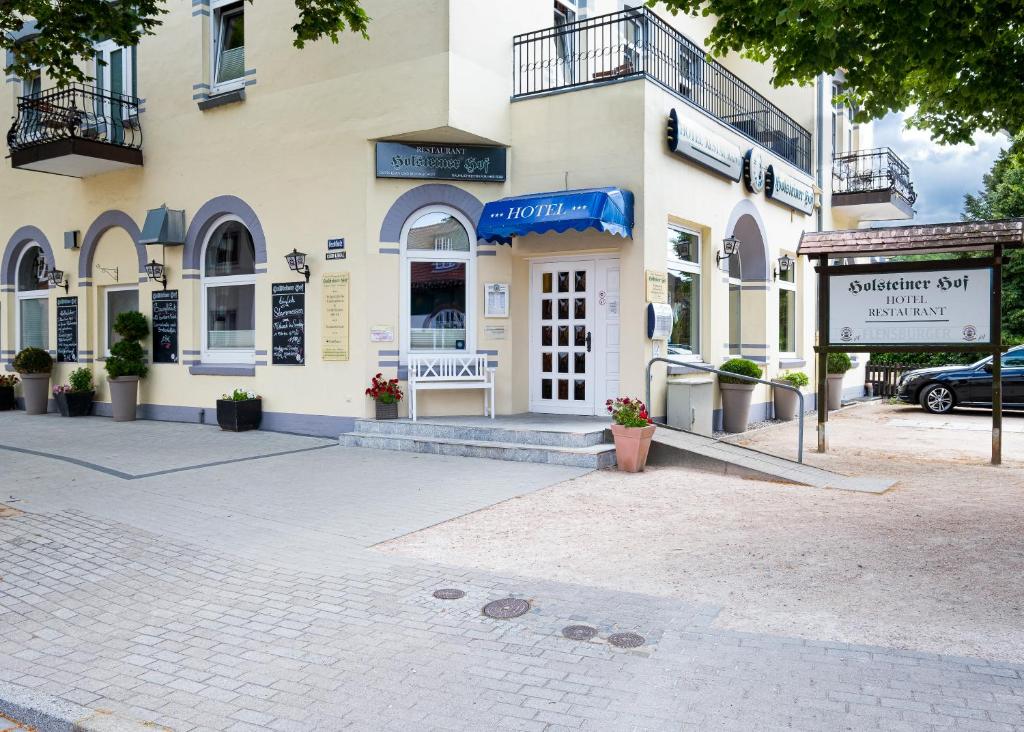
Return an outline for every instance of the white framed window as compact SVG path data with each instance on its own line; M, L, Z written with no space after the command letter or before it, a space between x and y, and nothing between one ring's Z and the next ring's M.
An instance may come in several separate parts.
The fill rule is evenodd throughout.
M19 258L16 270L16 351L28 347L37 347L48 351L49 345L49 285L47 279L47 269L42 249L37 244L26 248Z
M213 93L220 93L244 86L245 64L244 19L244 2L237 0L213 0L211 38L213 45L211 56L212 60L212 70L211 89Z
M737 355L741 354L742 332L742 268L740 251L728 258L728 290L729 294L728 303L729 331L728 350L730 355Z
M241 220L233 216L226 216L215 223L203 247L201 280L202 302L201 307L202 361L212 363L232 363L247 364L255 362L255 247L250 233Z
M702 258L700 233L670 224L667 228L668 303L673 309L674 323L668 345L669 353L673 355L699 357L701 345L701 292Z
M124 312L139 310L139 296L138 287L131 285L125 286L110 286L104 288L104 310L103 351L106 356L110 356L110 347L122 338L112 329L118 315Z
M475 353L475 232L473 226L461 213L445 206L431 206L415 212L407 221L402 231L401 308L401 355L419 352Z
M778 343L780 356L787 357L795 357L798 349L797 342L797 311L796 258L792 253L784 252L794 261L789 270L779 272L777 282L779 288L778 299L779 339Z

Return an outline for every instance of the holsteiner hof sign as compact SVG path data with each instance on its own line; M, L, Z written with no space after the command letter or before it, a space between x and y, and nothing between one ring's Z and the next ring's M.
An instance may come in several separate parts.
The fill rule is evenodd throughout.
M991 342L991 308L992 268L968 268L829 276L829 345L844 348L853 345L926 345L985 344Z
M376 147L376 177L381 178L401 178L478 181L505 181L507 148L496 146L484 146L433 144L409 144L394 142L377 142Z

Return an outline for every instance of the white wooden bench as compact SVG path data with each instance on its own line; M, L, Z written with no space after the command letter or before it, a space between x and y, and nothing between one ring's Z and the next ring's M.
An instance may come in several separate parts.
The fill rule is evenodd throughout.
M424 390L451 389L485 389L484 415L494 418L494 402L495 368L488 367L488 355L420 354L410 354L408 360L409 413L414 422L418 418L417 391Z

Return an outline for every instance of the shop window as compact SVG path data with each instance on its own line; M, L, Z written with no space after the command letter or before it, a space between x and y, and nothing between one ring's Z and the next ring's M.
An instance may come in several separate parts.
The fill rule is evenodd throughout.
M795 356L797 351L797 300L795 266L795 262L789 270L778 273L779 301L778 305L779 329L779 353L783 356Z
M214 46L213 51L213 76L212 89L214 93L226 91L241 86L245 72L244 15L244 3L235 1L214 0L212 37Z
M227 219L215 227L204 248L202 282L203 304L203 344L202 355L204 362L237 363L253 363L255 339L255 249L250 232L239 220Z
M700 351L701 293L701 240L698 233L670 225L667 230L667 267L669 282L669 304L673 309L674 323L668 346L670 355L697 355Z
M42 249L37 244L26 248L19 259L16 275L16 284L17 350L28 347L48 348L48 324L49 286L47 280L47 268Z
M418 212L407 223L403 239L403 344L405 351L420 352L442 351L469 352L473 338L470 303L468 293L472 292L473 250L469 224L452 210L439 208Z
M742 273L741 254L738 252L728 259L728 284L729 296L728 300L729 314L729 329L728 350L731 355L737 355L741 354L742 330Z
M139 310L139 298L138 289L134 287L106 287L104 293L105 340L104 345L104 353L109 356L111 346L122 338L113 329L114 323L118 315L124 312Z

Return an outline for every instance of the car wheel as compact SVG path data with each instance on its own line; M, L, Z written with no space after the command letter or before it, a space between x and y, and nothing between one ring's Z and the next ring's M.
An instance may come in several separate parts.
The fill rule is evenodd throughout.
M934 414L944 414L952 411L955 400L952 391L944 385L940 384L933 384L922 391L920 398L920 404L927 411Z

